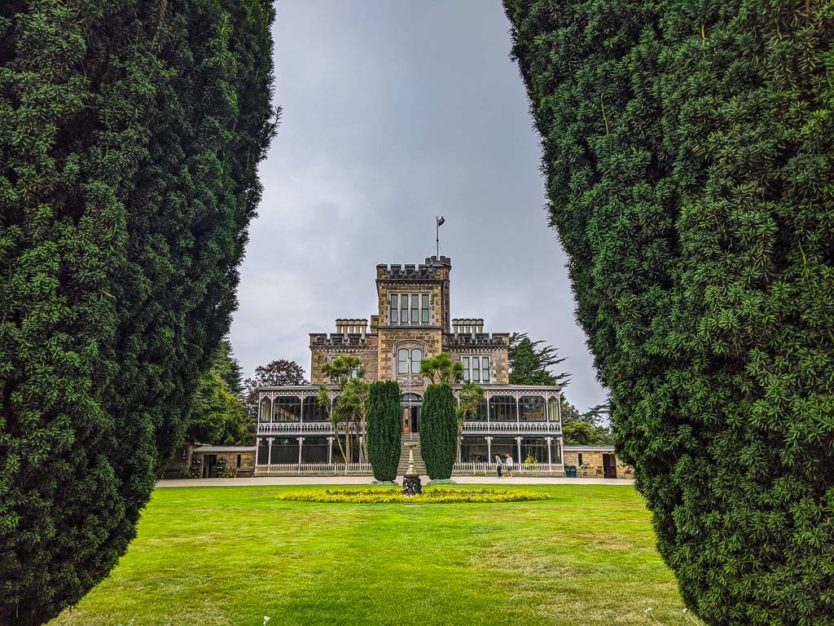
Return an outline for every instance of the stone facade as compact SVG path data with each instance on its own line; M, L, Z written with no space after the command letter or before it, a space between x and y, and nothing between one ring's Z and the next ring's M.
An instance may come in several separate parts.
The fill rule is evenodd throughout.
M206 478L223 476L216 476L217 472L213 469L225 465L225 476L241 477L252 476L255 470L255 446L203 446L194 448L192 452L192 466L196 467L201 477Z
M398 352L403 349L420 349L424 359L446 351L454 361L475 357L489 358L490 380L482 382L505 384L509 383L508 351L509 333L483 334L483 319L450 319L450 284L451 262L447 256L427 258L425 264L416 265L382 264L376 266L377 310L371 317L370 329L367 319L336 319L336 334L310 334L311 364L311 383L322 384L327 382L321 370L324 365L337 356L350 354L361 358L367 380L397 380L403 388L421 394L425 388L425 380L415 372L402 373L398 363ZM401 312L408 312L409 324L402 323ZM411 318L416 310L419 318L416 322ZM429 307L424 312L424 297ZM401 306L403 299L407 300L406 307ZM418 306L414 307L414 297Z
M564 467L576 467L577 477L616 478L634 479L634 471L632 467L624 463L616 454L614 446L594 446L564 445Z

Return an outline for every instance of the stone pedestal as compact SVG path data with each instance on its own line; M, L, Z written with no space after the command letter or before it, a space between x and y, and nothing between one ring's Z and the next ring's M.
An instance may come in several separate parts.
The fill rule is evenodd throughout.
M414 467L414 463L413 450L416 445L414 442L406 442L405 444L409 449L409 465L403 480L403 485L402 494L405 496L410 497L418 495L422 493L422 489L421 480Z

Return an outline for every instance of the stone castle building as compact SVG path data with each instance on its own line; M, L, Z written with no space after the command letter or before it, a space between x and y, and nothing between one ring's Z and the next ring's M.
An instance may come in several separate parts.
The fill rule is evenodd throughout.
M501 454L510 453L517 463L528 460L546 472L563 473L563 444L559 406L560 387L509 385L509 333L484 333L484 319L452 318L450 307L450 258L436 255L419 265L380 265L376 267L377 307L370 319L336 319L336 333L310 335L311 363L311 386L261 387L255 474L286 473L310 469L325 472L343 462L329 418L329 408L318 403L317 393L322 384L330 390L331 403L337 392L322 372L322 367L338 355L353 355L361 359L367 381L396 380L402 389L403 434L414 437L419 435L422 397L428 382L419 374L422 359L444 352L463 365L463 380L477 383L485 388L485 399L477 414L464 424L456 472L475 471ZM356 432L352 435L359 444L365 433ZM360 471L359 458L348 459Z

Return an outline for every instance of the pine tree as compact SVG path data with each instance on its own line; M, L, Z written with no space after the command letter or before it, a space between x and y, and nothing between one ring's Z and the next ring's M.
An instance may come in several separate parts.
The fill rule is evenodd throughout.
M186 428L185 438L187 442L218 445L242 445L254 443L248 432L246 410L244 403L231 386L240 381L240 369L231 354L231 346L227 340L222 340L216 351L210 368L200 378L191 406Z
M402 413L399 384L395 381L379 381L370 384L367 414L367 437L368 459L372 466L375 479L379 481L392 481L396 478L401 449Z
M659 2L644 0L505 0L517 58L543 144L551 220L570 259L569 268L581 321L603 381L612 392L612 415L619 452L636 470L638 486L653 514L661 555L676 573L685 603L711 624L834 624L834 489L834 333L834 62L834 4L829 0L790 3L765 0Z
M69 0L61 2L0 2L0 407L0 624L41 624L77 600L108 573L133 536L136 522L166 459L182 439L192 395L228 325L247 228L261 194L256 170L274 130L275 114L270 104L272 7L264 0L137 1Z
M432 480L450 479L456 456L457 421L455 400L451 386L447 383L430 385L426 388L421 416L421 453L425 462L427 473Z
M510 337L508 351L508 356L510 372L509 380L511 384L544 385L557 385L566 386L570 380L570 375L565 372L554 374L551 369L556 365L565 361L565 357L559 357L557 349L549 345L541 346L542 340L532 341L526 333L514 333Z

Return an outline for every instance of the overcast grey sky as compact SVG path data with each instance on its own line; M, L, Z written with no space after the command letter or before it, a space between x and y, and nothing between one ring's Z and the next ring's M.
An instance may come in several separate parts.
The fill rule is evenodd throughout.
M370 318L375 306L375 266L379 263L419 263L434 252L434 215L445 215L446 223L441 229L441 253L452 257L452 317L484 317L487 332L526 332L557 347L572 378L565 394L581 410L604 400L581 329L577 326L564 256L554 232L548 228L538 138L532 126L522 82L510 54L509 26L498 0L277 0L275 101L284 108L280 128L261 170L264 194L258 217L252 224L231 334L234 351L248 377L256 366L280 357L298 361L310 375L309 332L333 332L336 317Z

